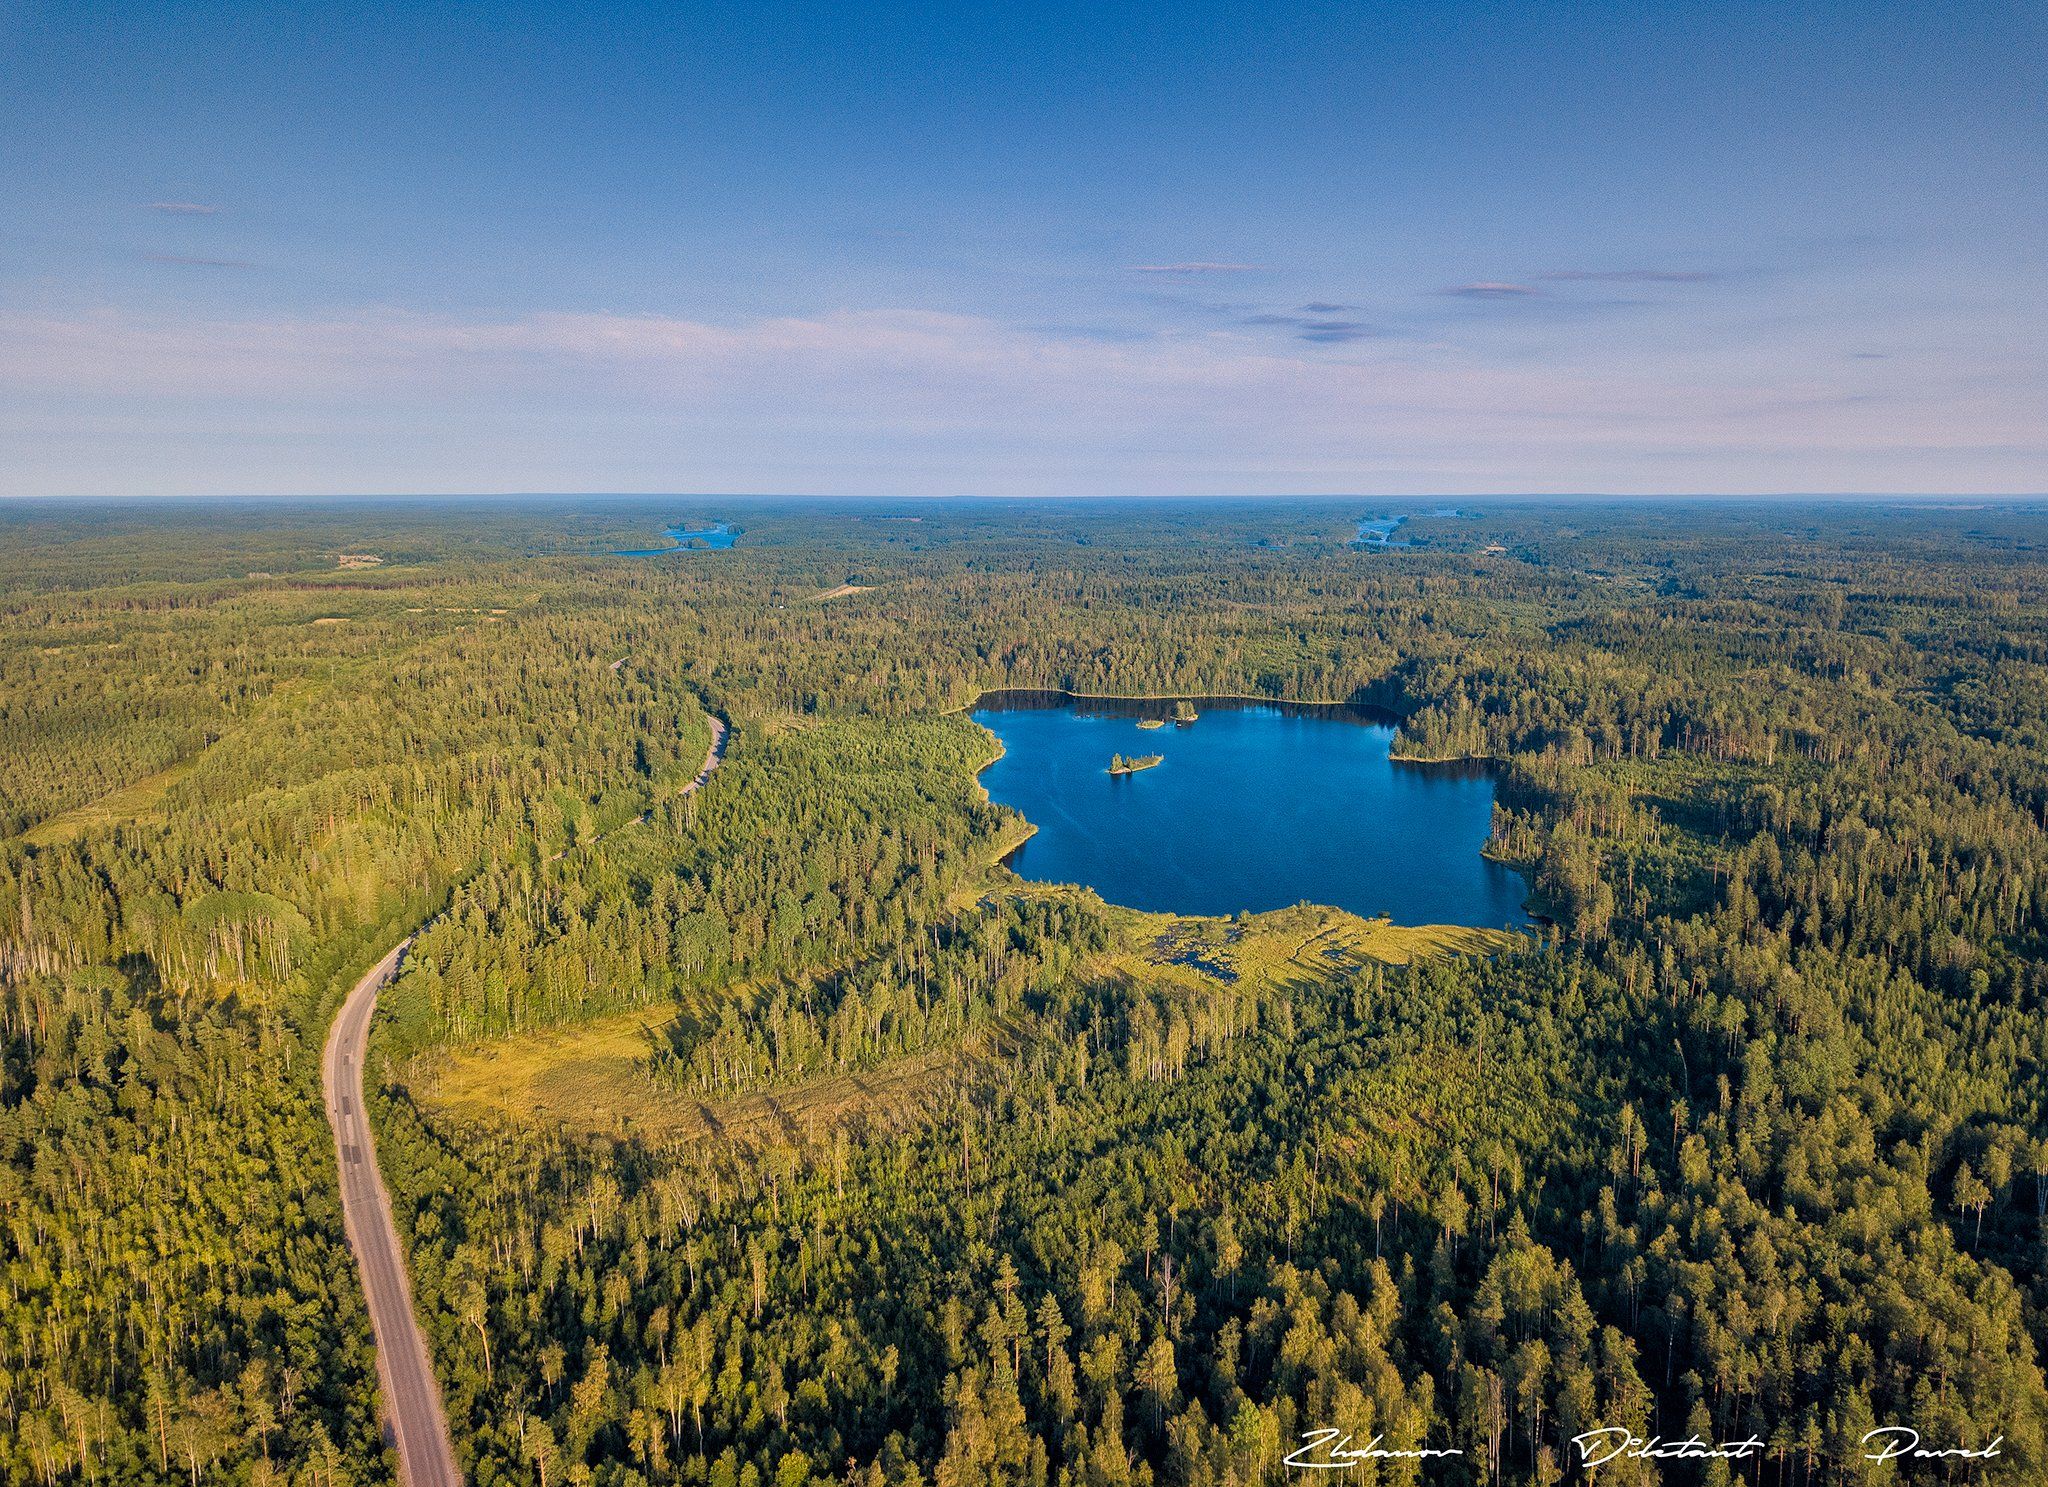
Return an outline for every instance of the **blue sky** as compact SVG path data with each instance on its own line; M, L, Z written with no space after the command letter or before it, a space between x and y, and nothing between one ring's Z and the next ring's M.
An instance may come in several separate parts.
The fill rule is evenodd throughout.
M0 9L0 494L652 491L875 493L2039 492L2048 488L2048 8L1965 3L1916 5L210 6L12 4Z

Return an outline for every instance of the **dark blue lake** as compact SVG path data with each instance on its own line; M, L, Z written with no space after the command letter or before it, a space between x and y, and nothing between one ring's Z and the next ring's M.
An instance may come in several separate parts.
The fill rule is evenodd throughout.
M1111 902L1146 910L1212 914L1275 909L1306 900L1413 925L1439 923L1491 928L1529 924L1521 906L1528 890L1520 874L1480 855L1490 831L1494 785L1482 766L1406 765L1390 759L1391 719L1367 709L1197 699L1198 721L1146 730L1140 719L1172 717L1171 702L1076 701L1051 692L986 694L971 716L1002 739L1006 754L980 776L993 800L1019 810L1039 830L1010 860L1010 867L1029 880L1086 884ZM1162 754L1162 764L1124 777L1107 773L1113 757Z

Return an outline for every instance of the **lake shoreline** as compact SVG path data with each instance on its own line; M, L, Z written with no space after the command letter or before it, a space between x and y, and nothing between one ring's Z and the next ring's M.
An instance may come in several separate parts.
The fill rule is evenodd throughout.
M1057 697L1073 702L1098 702L1131 704L1178 703L1270 706L1282 708L1345 708L1398 731L1405 720L1403 713L1382 704L1336 699L1305 699L1227 692L1164 694L1124 694L1080 692L1058 687L995 687L982 689L971 702L941 711L939 717L965 716L981 709L990 699L1011 696ZM1463 752L1423 754L1401 752L1397 743L1387 754L1392 763L1422 767L1477 766L1496 771L1506 767L1506 757L1486 752Z
M980 690L970 720L988 741L976 771L979 796L1037 827L1003 863L1023 881L1087 886L1109 904L1188 915L1232 915L1306 901L1405 923L1526 928L1531 885L1526 870L1487 855L1493 812L1490 760L1405 760L1387 752L1400 721L1383 709L1352 703L1302 705L1264 696L1209 694L1202 722L1175 734L1174 771L1151 772L1164 752L1132 753L1131 719L1160 718L1180 699L1089 696L1058 687ZM1155 785L1131 792L1127 777L1142 770Z
M1377 714L1390 726L1399 726L1401 714L1380 704L1340 699L1305 699L1276 697L1268 695L1225 692L1150 694L1118 694L1079 692L1059 687L992 687L983 689L969 702L942 710L940 716L962 715L979 710L990 697L1034 694L1083 702L1170 703L1185 701L1192 703L1249 704L1283 707L1351 708L1363 713Z

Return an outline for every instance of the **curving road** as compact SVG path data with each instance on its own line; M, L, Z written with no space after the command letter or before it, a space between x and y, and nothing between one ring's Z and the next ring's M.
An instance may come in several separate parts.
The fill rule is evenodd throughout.
M389 1435L397 1450L401 1482L407 1487L461 1487L461 1478L428 1349L414 1311L406 1265L379 1170L363 1101L363 1070L370 1027L378 992L394 977L413 938L409 936L393 948L357 982L340 1008L325 1044L322 1067L326 1112L335 1137L346 1234L358 1263L371 1316ZM701 771L681 793L690 793L705 783L723 760L728 734L723 720L711 716L712 742Z

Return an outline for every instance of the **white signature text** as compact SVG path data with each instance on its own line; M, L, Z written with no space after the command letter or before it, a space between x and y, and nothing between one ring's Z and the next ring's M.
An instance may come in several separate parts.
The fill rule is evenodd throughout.
M1765 1441L1754 1437L1736 1441L1713 1443L1703 1441L1696 1435L1682 1441L1668 1442L1659 1436L1638 1437L1625 1427L1603 1427L1573 1437L1571 1443L1579 1449L1581 1463L1591 1468L1621 1458L1648 1460L1697 1460L1712 1459L1745 1460L1765 1449Z
M1866 1448L1863 1459L1875 1462L1885 1462L1907 1457L1918 1460L1941 1459L1989 1459L2001 1455L2002 1435L1994 1437L1988 1446L1980 1448L1921 1448L1919 1433L1908 1426L1881 1426L1866 1433L1859 1443Z
M1351 1436L1332 1426L1303 1433L1304 1444L1286 1457L1283 1464L1289 1467L1320 1470L1344 1470L1366 1460L1381 1459L1428 1459L1462 1456L1464 1451L1453 1448L1399 1448L1382 1446L1383 1436L1377 1436L1365 1447L1351 1447Z

